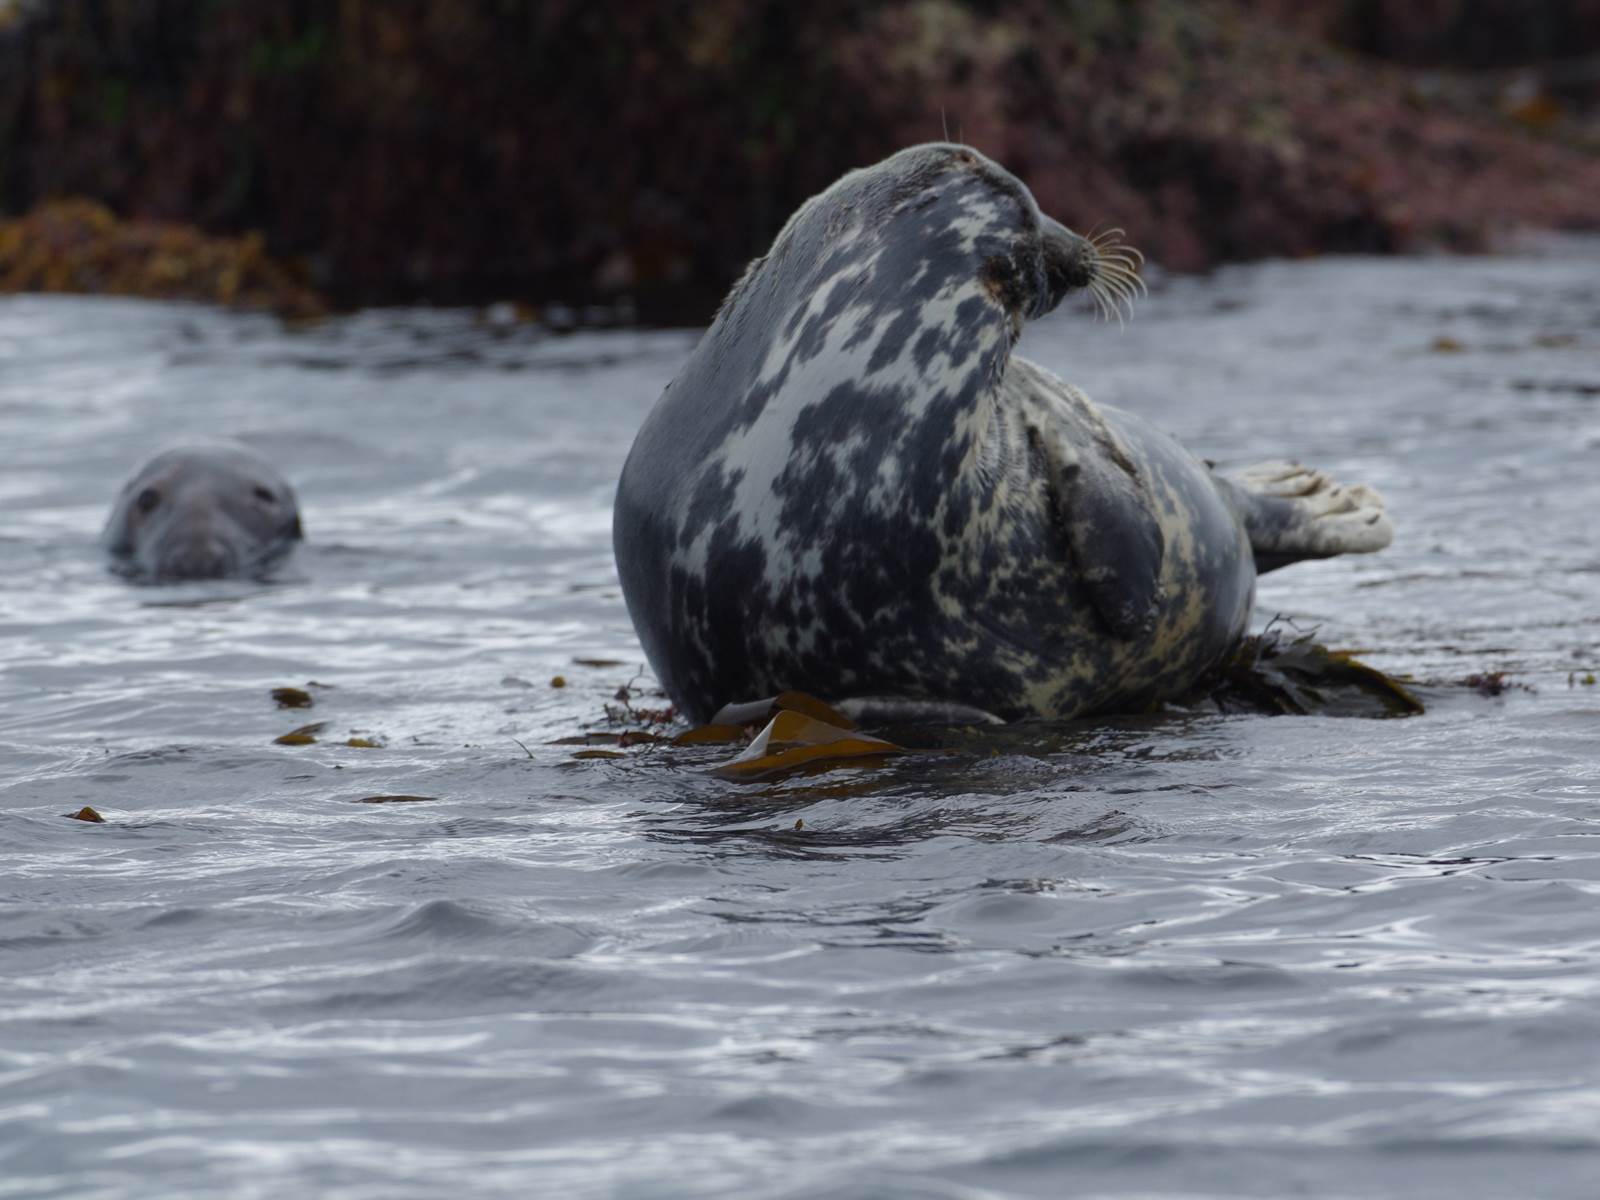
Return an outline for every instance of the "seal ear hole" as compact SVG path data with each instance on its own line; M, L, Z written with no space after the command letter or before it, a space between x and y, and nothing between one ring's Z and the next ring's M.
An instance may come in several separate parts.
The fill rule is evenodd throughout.
M161 498L160 492L152 487L146 487L138 495L135 501L135 507L140 514L148 514L159 505Z

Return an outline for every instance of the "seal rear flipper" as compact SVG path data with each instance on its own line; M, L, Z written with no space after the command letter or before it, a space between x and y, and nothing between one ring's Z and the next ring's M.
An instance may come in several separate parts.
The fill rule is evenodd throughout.
M1324 473L1291 461L1274 461L1255 464L1226 479L1218 480L1243 522L1253 551L1258 575L1302 560L1334 557L1346 553L1372 553L1388 546L1394 534L1379 493L1364 485L1341 485Z
M1097 420L1092 443L1094 452L1081 453L1057 431L1035 425L1029 430L1032 439L1045 458L1053 506L1066 538L1065 550L1076 565L1077 574L1103 624L1117 638L1130 641L1152 630L1163 595L1161 582L1165 540L1147 488L1134 463L1109 428Z

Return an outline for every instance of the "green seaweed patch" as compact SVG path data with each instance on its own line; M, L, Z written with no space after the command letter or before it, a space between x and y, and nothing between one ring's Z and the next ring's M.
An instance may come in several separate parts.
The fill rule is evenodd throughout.
M392 804L429 802L436 801L437 797L421 795L399 794L381 794L354 799L352 803L369 804Z
M1307 634L1290 639L1272 629L1246 638L1183 699L1175 703L1180 707L1212 705L1220 712L1377 718L1408 717L1426 712L1424 703L1400 680L1356 659L1353 652L1331 650Z
M308 708L314 706L315 700L311 694L303 689L292 687L280 687L271 689L270 696L279 708Z
M106 819L93 808L87 805L72 813L63 814L66 818L89 823L106 823Z

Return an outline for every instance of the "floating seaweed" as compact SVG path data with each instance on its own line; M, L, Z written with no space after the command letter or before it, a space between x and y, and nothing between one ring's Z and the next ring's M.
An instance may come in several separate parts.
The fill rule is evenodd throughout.
M742 752L733 759L712 769L711 773L725 779L764 781L802 769L837 765L846 760L880 761L889 756L907 753L905 748L893 742L824 722L802 712L785 709L778 712Z
M325 728L327 722L314 722L294 729L273 739L274 744L296 746L312 744L317 741L316 735Z
M1214 706L1218 712L1275 715L1312 715L1379 718L1412 716L1426 711L1423 702L1401 681L1357 660L1351 652L1334 651L1316 642L1310 633L1288 638L1271 626L1261 634L1248 637L1214 669L1176 707Z

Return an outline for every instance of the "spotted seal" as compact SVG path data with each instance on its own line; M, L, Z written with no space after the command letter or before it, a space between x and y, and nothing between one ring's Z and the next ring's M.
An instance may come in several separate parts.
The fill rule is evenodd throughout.
M294 491L270 465L246 448L230 442L207 442L171 447L148 460L125 482L101 536L115 571L137 581L155 583L237 576L260 576L279 563L304 536Z
M640 428L621 475L614 508L614 547L626 604L652 667L683 713L702 721L722 704L796 688L892 717L984 713L1007 719L1127 710L1186 691L1246 630L1257 573L1301 559L1381 549L1392 535L1378 495L1292 463L1266 463L1228 480L1136 415L1093 403L1079 390L1011 352L1023 326L1081 288L1112 304L1128 297L1132 261L1104 239L1090 241L1042 214L1027 187L992 161L961 145L914 146L844 178L802 206L733 288L711 326Z

